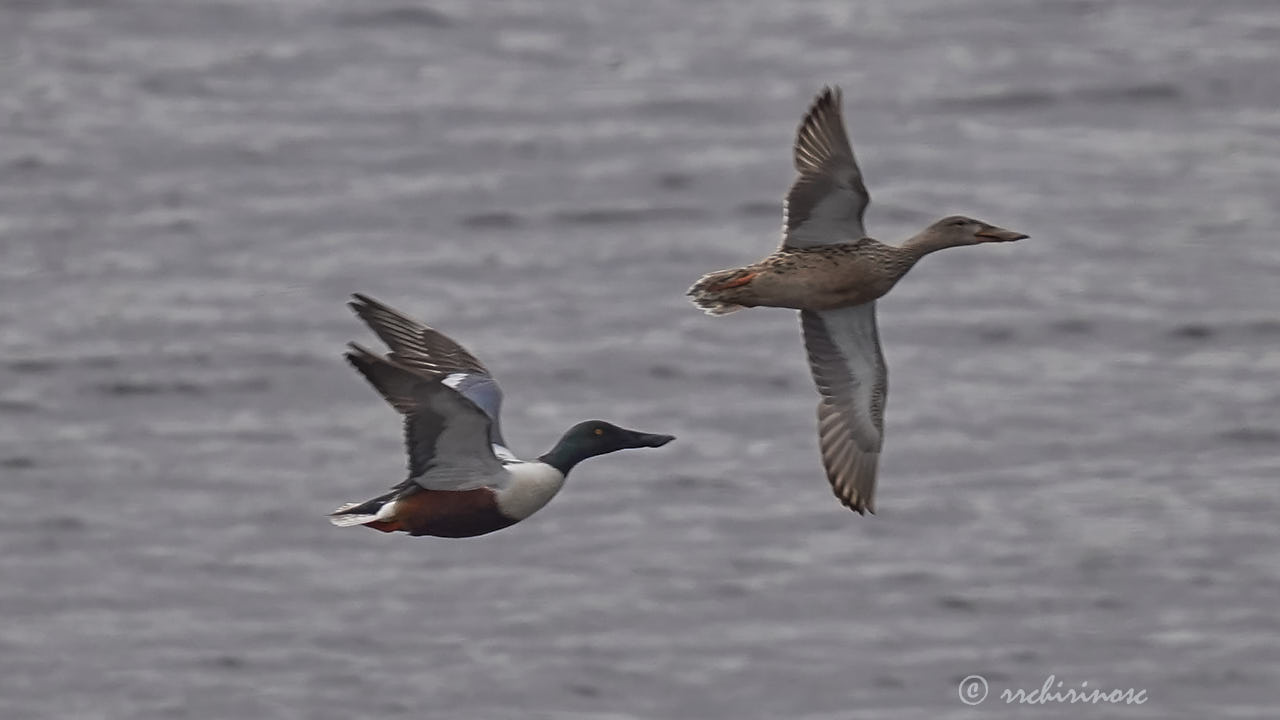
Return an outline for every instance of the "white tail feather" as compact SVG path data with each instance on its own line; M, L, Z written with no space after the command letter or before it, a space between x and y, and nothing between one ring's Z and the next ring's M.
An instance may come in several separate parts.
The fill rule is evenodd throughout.
M746 306L722 300L718 297L718 292L707 289L722 278L741 272L740 268L732 270L723 270L703 275L689 290L686 294L691 298L693 303L709 315L725 315L745 308Z
M376 514L331 514L328 519L334 525L340 527L348 527L366 524L379 519Z
M717 303L696 303L706 314L716 316L729 314L745 308L745 306L736 304L716 302Z
M370 522L381 520L390 520L394 516L395 504L394 499L380 504L375 513L353 513L347 512L354 508L369 504L375 501L367 501L363 503L352 502L344 504L329 515L329 520L334 526L347 527L366 524Z

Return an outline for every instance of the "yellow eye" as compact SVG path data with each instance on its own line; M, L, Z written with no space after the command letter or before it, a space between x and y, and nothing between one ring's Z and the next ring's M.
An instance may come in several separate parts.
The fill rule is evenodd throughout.
M599 436L603 435L604 432L602 428L597 428L593 431L595 435Z

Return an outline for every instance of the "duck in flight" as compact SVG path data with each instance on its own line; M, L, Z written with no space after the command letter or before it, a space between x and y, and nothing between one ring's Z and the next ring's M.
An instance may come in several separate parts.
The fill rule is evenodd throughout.
M874 511L877 468L883 437L883 416L887 392L887 373L879 341L875 310L876 300L887 293L923 256L944 248L1024 239L1029 236L963 216L944 217L896 247L867 237L862 220L870 199L844 127L840 89L824 88L811 106L798 129L793 152L798 175L785 197L783 239L779 249L753 265L710 273L698 280L688 292L695 304L711 315L727 314L744 308L762 306L798 309L810 367L820 398L817 411L820 448L825 471L836 495L844 505L861 514Z
M345 357L404 418L405 441L408 455L408 477L387 493L360 503L347 503L330 514L329 521L338 526L365 525L381 531L447 537L471 537L496 531L525 519L548 503L563 485L569 472L584 459L629 448L660 447L675 439L670 435L641 433L598 420L582 422L569 429L551 450L534 461L519 460L507 447L500 430L501 391L487 369L476 358L452 339L367 296L356 294L349 306L391 350L381 356L353 342Z

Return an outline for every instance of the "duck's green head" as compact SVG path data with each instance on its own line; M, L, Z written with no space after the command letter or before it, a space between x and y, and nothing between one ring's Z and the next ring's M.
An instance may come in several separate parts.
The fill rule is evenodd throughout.
M539 459L566 474L579 462L588 458L625 449L648 447L660 447L675 439L673 435L644 433L623 428L604 421L592 420L579 423L567 431L552 450Z

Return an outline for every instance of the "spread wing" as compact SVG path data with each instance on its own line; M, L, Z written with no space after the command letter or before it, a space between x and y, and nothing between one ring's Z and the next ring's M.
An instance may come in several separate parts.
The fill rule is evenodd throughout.
M821 398L818 407L819 442L824 466L834 492L844 505L861 514L874 511L874 497L878 461L883 438L883 415L887 392L887 371L879 343L874 301L865 304L832 310L801 312L802 328L812 374Z
M405 416L405 442L408 455L409 477L399 488L414 483L431 490L467 490L490 485L505 474L489 440L491 420L476 404L446 385L376 354L353 342L345 357L395 409Z
M798 248L857 241L866 235L862 218L869 201L869 196L849 142L841 112L841 94L839 89L824 88L812 105L798 129L794 149L794 163L799 175L787 193L784 209L783 247Z
M503 396L500 387L480 361L459 344L439 331L425 325L376 300L361 294L355 294L349 306L387 345L391 351L388 356L397 364L436 379L460 393L486 413L491 421L490 441L506 450L506 444L502 437L500 427L500 415Z

